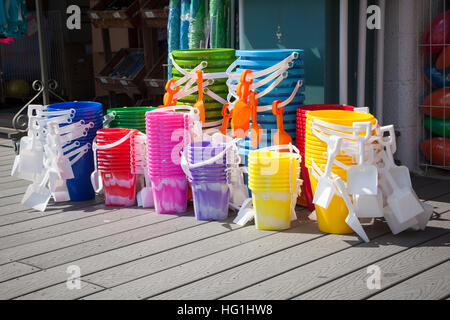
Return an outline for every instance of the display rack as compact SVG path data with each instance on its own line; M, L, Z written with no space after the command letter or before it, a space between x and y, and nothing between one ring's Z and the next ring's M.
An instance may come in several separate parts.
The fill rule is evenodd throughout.
M159 49L156 29L161 28L167 28L168 9L164 7L168 5L168 0L138 0L120 3L124 0L100 0L89 12L89 16L94 27L102 29L102 38L105 55L105 65L95 77L100 86L109 92L109 106L117 107L115 95L119 93L124 93L130 96L135 102L145 100L157 105L162 102L163 90L155 90L153 86L146 85L150 79L152 84L157 84L158 89L164 88L162 66L162 62L167 56L167 52ZM130 50L142 50L144 54L144 68L140 69L132 78L114 78L108 77L114 67L119 64ZM124 48L112 56L109 28L126 28L135 30L137 35L137 49Z

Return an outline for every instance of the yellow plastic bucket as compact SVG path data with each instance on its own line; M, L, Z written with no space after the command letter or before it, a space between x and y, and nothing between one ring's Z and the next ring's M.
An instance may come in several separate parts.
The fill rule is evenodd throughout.
M274 190L252 190L252 200L255 213L255 227L259 230L284 230L290 228L292 195L290 191Z
M249 153L249 187L252 192L252 200L255 213L255 228L262 230L284 230L290 228L291 214L292 206L296 201L295 192L296 186L296 182L300 175L300 160L295 156L290 153L286 153L267 151L257 151Z
M348 209L346 205L344 200L339 196L335 195L332 199L327 210L319 206L315 206L315 209L319 230L326 233L335 234L350 234L355 232L346 224L345 220L348 214ZM309 173L310 181L313 193L315 193L318 181L316 179L313 174Z
M305 133L305 165L309 172L310 181L313 193L314 195L318 182L312 173L312 160L323 170L327 160L323 158L323 153L326 152L327 144L314 135L311 128L313 118L332 124L351 128L354 122L370 122L375 126L377 122L373 115L362 113L349 111L329 110L321 111L312 111L307 113L307 117ZM327 210L319 206L315 206L318 226L322 232L334 234L349 234L354 232L347 224L345 220L348 214L348 209L343 199L336 194L332 199ZM347 179L347 171L334 164L332 168L332 173L339 175L345 182ZM339 155L337 159L346 165L356 165L352 157ZM330 130L346 134L350 140L352 136L349 132L336 130L330 127ZM325 135L329 135L327 132L321 132Z

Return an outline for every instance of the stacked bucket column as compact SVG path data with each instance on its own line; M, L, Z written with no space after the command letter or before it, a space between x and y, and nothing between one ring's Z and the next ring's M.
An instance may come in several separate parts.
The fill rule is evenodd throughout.
M97 150L97 168L101 175L105 198L105 205L110 206L116 206L125 207L135 205L136 199L136 175L132 172L131 165L131 142L132 135L136 135L138 131L134 129L118 128L106 128L98 131L96 141L99 147L112 144L127 136L126 141L114 147L102 150Z
M146 112L147 140L147 161L148 173L151 180L156 212L161 214L170 213L181 213L186 211L187 205L188 183L186 176L181 167L180 160L180 153L183 149L185 144L189 142L189 127L188 114L173 112L154 112Z
M234 49L190 49L188 50L174 50L172 53L174 59L177 64L186 71L191 71L203 61L208 63L207 67L202 69L204 74L211 73L218 73L225 72L230 65L236 60ZM223 104L217 101L205 94L203 99L205 110L205 120L206 124L216 122L222 120L222 110ZM220 78L218 79L214 79L214 84L207 86L207 88L226 100L228 92L228 88L226 84L227 78ZM194 93L182 98L178 102L179 105L188 105L193 106L197 101L199 96L198 93ZM184 76L174 67L172 69L173 79L178 80Z
M222 157L213 163L189 169L191 177L189 180L191 183L195 215L198 220L225 220L228 216L228 208L230 196L230 191L228 185L229 180L230 180L226 157L226 152ZM192 165L199 164L219 155L225 151L226 145L207 142L193 142L187 148L187 160Z
M373 115L357 112L334 110L323 110L321 111L311 111L306 114L305 157L305 165L309 172L309 176L313 194L315 193L317 187L318 181L311 172L314 170L312 166L313 161L323 172L327 162L326 154L327 152L327 143L318 138L312 131L312 125L314 118L328 123L352 128L354 122L371 122L374 127L377 122ZM316 204L315 208L319 229L323 232L337 234L347 234L355 232L346 224L345 220L348 214L348 208L343 198L337 195L334 195L327 209L321 207ZM356 159L350 156L344 155L342 152L336 156L336 160L347 166L353 166L357 164ZM347 171L334 163L332 167L332 172L340 177L343 181L347 182ZM320 133L327 135L326 131Z
M76 111L75 117L72 120L72 124L83 120L87 123L94 122L94 127L89 129L87 135L75 140L79 142L81 147L87 144L92 144L98 130L103 128L103 123L102 104L95 102L68 102L66 103L60 103L49 105L47 108L48 111L53 111L75 109ZM95 193L90 180L91 173L94 171L94 159L91 147L86 154L73 165L74 178L67 180L66 184L71 201L83 201L95 198Z
M154 107L125 107L121 108L112 108L107 110L107 114L114 118L113 119L108 126L110 128L123 128L136 129L143 133L146 133L146 124L145 113L152 110L157 109Z
M288 77L284 79L270 92L258 100L258 106L271 105L275 100L280 100L284 101L290 97L298 81L304 81L303 50L297 49L272 49L268 50L237 50L235 55L239 58L237 62L238 67L236 71L239 73L246 69L256 72L269 68L285 59L295 52L299 52L299 57L293 61L293 66L287 70ZM304 82L293 99L285 108L283 119L283 126L285 130L292 138L294 145L296 137L296 108L304 103ZM277 125L276 116L275 117L271 110L257 113L258 123L264 131L259 147L273 146L273 137L277 129ZM248 155L251 150L256 150L251 147L250 133L249 136L238 143L239 151L244 158L244 164L248 167ZM274 80L254 90L259 93L264 90L274 82ZM258 81L258 79L254 79L254 83Z
M309 175L308 170L305 166L305 146L306 124L306 115L309 111L330 110L338 110L353 111L355 107L344 105L329 105L323 104L321 105L306 105L302 106L297 109L296 145L299 150L302 157L301 168L301 173L303 181L302 191L300 199L305 203L300 203L298 204L308 207L309 211L314 211L313 196L311 185L309 179Z
M296 196L297 182L300 172L300 162L298 158L288 153L261 151L254 151L249 153L249 187L252 192L252 199L255 212L255 225L257 229L272 230L281 230L290 228L291 212L295 206Z

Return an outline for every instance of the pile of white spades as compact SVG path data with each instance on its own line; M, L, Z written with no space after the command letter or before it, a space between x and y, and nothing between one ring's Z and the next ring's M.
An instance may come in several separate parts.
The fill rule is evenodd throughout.
M15 159L11 175L31 182L22 200L22 205L44 212L51 197L57 202L71 200L67 189L66 180L74 178L72 167L91 147L89 143L81 146L77 139L87 135L88 130L94 126L92 122L87 124L82 120L76 123L71 123L77 111L73 109L61 111L47 111L45 106L39 105L29 105L28 110L28 134L20 139L19 152Z

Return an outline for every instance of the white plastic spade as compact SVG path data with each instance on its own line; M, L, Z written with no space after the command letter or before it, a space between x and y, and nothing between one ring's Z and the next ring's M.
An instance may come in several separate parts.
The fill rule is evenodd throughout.
M231 168L229 188L230 188L230 206L234 208L240 208L243 204L245 200L249 198L249 192L247 187L244 182L243 172L242 172L241 168L237 167Z
M298 196L300 196L301 192L301 187L303 183L303 180L299 179L296 180L295 190L292 194L291 205L291 221L293 221L297 220L297 217L295 209L297 201Z
M386 149L387 156L391 166L389 170L390 173L398 185L403 188L407 188L407 187L412 189L412 185L409 170L406 166L397 166L394 161L393 156L396 150L396 142L394 126L391 125L380 128L381 131L384 135L384 132L389 132L389 136L386 140L386 136L379 141Z
M19 151L20 157L18 165L18 170L21 172L33 174L39 174L43 169L43 163L44 153L42 145L38 140L37 136L32 132L28 132L33 136L26 136L21 138L20 143L20 147Z
M422 203L423 208L424 210L422 213L415 217L418 223L415 226L411 227L415 230L425 230L426 227L434 211L434 207L433 206L426 203Z
M391 163L386 154L386 151L382 155L384 164L385 166L382 170L382 174L386 179L393 191L387 198L387 202L390 209L395 216L398 222L402 224L410 220L418 215L424 211L420 202L415 196L410 188L401 186L395 181L390 172L391 167Z
M56 161L57 170L60 176L60 179L66 180L75 178L74 177L72 166L87 153L91 146L89 143L64 155L59 156ZM71 160L69 160L72 156L76 156Z
M401 232L418 225L418 220L415 218L410 219L402 223L399 222L396 215L393 212L389 206L388 206L384 208L384 216L387 223L393 234L395 235Z
M60 179L58 175L54 172L50 172L49 181L49 185L52 196L55 202L63 202L68 201L71 199L70 198L65 180Z
M154 206L154 201L151 184L150 177L149 179L148 174L144 174L145 185L137 194L138 206L140 206L144 208L153 208Z
M327 209L331 200L335 194L335 186L331 178L332 168L335 158L340 151L342 143L342 138L335 136L330 136L327 151L328 155L327 162L324 174L319 178L313 200L313 203L325 209Z
M342 198L346 204L348 211L348 215L345 221L365 242L369 242L369 238L368 238L359 221L357 217L352 203L350 198L347 193L347 189L344 181L337 175L333 174L331 178L336 191L336 195ZM313 163L313 170L308 171L318 180L321 175L324 173Z
M353 195L353 201L357 217L362 218L381 218L384 216L383 211L383 193L380 187L378 189L377 195Z
M345 183L339 176L334 176L333 181L335 182L337 191L339 196L342 197L348 209L348 215L345 220L348 225L362 238L364 242L368 243L370 241L355 213L354 207L348 194L346 188Z
M46 186L49 179L49 173L47 172L43 179L40 183L34 183L29 186L26 191L21 203L25 206L42 212L45 211L47 204L51 197L51 192Z
M358 141L359 143L358 165L350 167L347 172L347 180L348 192L349 194L368 195L376 195L378 190L378 169L373 165L368 163L364 163L365 149L365 143L371 137L372 126L370 122L365 123L354 123L352 128L356 129L353 133L354 139ZM363 129L366 135L361 137L358 133L362 131Z
M243 202L241 207L236 217L232 222L241 226L244 226L249 222L254 219L255 212L253 208L252 199L253 198L248 198Z

